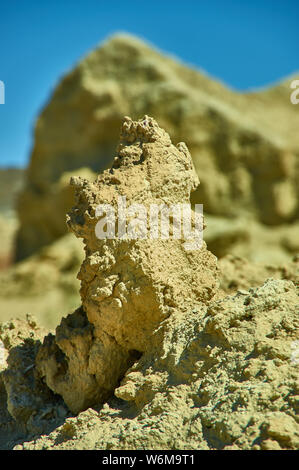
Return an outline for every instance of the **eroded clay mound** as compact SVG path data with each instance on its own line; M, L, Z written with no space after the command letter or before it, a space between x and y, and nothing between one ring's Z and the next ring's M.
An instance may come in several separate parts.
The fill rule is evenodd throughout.
M51 390L62 396L71 410L77 412L108 398L129 366L145 352L150 344L153 332L160 322L178 310L182 312L194 305L208 301L214 294L218 286L216 259L207 249L204 241L200 249L186 249L186 242L184 238L153 239L149 238L124 239L115 234L113 238L99 239L96 234L96 227L99 221L96 211L99 204L108 204L117 211L120 197L126 197L126 205L140 204L149 211L152 204L174 205L190 203L190 194L199 184L188 149L184 143L172 145L169 135L150 117L145 116L142 120L135 122L128 118L124 118L118 152L111 169L100 175L95 183L79 178L73 178L72 183L76 188L77 204L68 217L68 225L77 237L83 238L86 256L80 271L82 308L63 320L57 329L55 336L48 336L38 354L37 369ZM132 212L128 222L128 227L134 218ZM150 229L148 216L148 235Z
M138 204L147 209L154 203L169 205L187 203L198 182L187 147L182 143L173 146L167 133L161 129L153 119L146 116L140 122L124 118L118 151L111 169L104 172L94 183L79 177L71 180L76 192L76 205L68 217L68 225L78 238L82 238L85 246L85 258L79 272L82 306L61 321L54 334L48 334L41 343L44 334L30 316L25 322L17 321L0 325L0 446L11 448L20 438L30 441L14 448L121 449L295 449L299 447L298 411L298 343L298 260L281 267L258 266L234 256L221 260L221 289L218 288L218 270L215 257L207 250L204 242L200 249L186 250L185 238L122 238L117 231L112 238L98 238L98 206L105 203L117 211L120 197L126 197L127 206ZM128 226L137 219L129 212ZM70 266L67 256L61 259L62 265ZM269 275L278 278L265 280ZM79 416L70 416L70 410Z

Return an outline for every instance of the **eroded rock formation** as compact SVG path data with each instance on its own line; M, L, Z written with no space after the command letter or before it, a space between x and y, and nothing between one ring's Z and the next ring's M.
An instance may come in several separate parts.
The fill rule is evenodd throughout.
M76 189L77 204L68 217L68 225L77 237L84 239L86 257L80 269L82 307L62 321L56 330L56 335L47 336L37 356L37 367L40 375L46 382L50 389L61 396L72 411L78 412L96 403L104 401L112 392L130 365L146 351L151 341L153 332L161 322L178 310L183 312L187 309L208 301L214 294L218 286L216 259L206 248L205 241L200 249L186 249L185 238L122 238L118 236L111 238L99 239L96 234L96 226L99 219L96 215L99 204L108 204L117 210L120 197L125 197L128 205L138 204L149 210L151 204L168 205L190 203L190 194L199 184L188 149L184 143L173 145L168 134L150 117L146 116L142 120L134 122L129 118L124 119L118 151L111 169L106 171L93 183L78 177L71 180ZM134 218L132 212L128 227Z
M120 144L112 166L93 182L74 176L72 183L76 193L76 204L68 216L68 225L78 238L83 238L86 254L79 273L82 306L62 320L55 333L45 336L33 318L0 324L0 446L4 448L27 449L264 449L297 449L299 445L298 396L299 339L298 334L298 257L291 263L279 267L256 265L235 256L224 257L217 268L216 259L203 244L200 249L187 251L184 238L143 238L137 215L128 209L126 223L130 237L124 238L118 228L111 238L98 238L99 205L106 204L117 212L120 197L126 197L127 206L148 208L155 203L169 205L189 202L191 193L199 183L186 144L173 145L167 133L151 118L146 116L138 122L125 117L122 127ZM102 228L107 234L110 219L106 218ZM69 258L61 256L61 264L69 266ZM21 430L24 443L17 445Z
M144 354L127 372L112 398L100 410L89 409L74 417L68 417L63 424L52 432L16 447L20 449L172 449L224 449L241 450L245 449L266 450L299 449L298 400L299 340L298 335L298 290L292 281L270 279L258 287L236 293L201 305L194 309L175 313L162 322L153 334L151 347Z

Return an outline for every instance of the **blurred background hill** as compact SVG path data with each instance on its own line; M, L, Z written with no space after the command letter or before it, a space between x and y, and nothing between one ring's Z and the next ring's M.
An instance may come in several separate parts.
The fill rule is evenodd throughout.
M25 171L21 168L11 167L13 168L0 168L0 212L4 214L14 211L16 203L17 196L23 185Z
M18 223L16 211L16 203L18 195L23 186L25 171L21 168L0 168L0 231L1 235L0 254L0 270L1 270L9 266L12 262L15 256L14 241Z

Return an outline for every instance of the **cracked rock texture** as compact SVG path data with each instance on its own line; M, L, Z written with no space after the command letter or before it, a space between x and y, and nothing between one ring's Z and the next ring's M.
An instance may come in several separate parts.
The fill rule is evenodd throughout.
M19 440L45 432L58 426L69 413L61 397L54 394L40 379L35 371L35 360L37 352L47 331L36 324L36 319L31 315L27 314L26 319L16 319L0 323L0 448L11 448L12 444Z
M95 213L98 204L109 204L116 209L120 196L126 196L127 206L142 204L144 208L149 210L151 204L178 204L190 202L190 194L199 184L188 149L184 143L173 145L168 134L151 118L147 116L137 122L125 117L122 127L119 147L111 169L103 172L93 184L81 178L73 178L72 183L76 188L77 204L68 216L68 225L78 238L83 238L86 256L78 276L81 281L82 306L75 312L63 320L56 330L56 335L47 336L37 356L37 367L40 375L52 391L62 396L65 402L72 411L77 412L108 398L127 369L147 350L154 330L166 318L178 310L183 312L199 303L207 302L215 293L218 286L218 270L215 257L206 248L205 241L199 250L187 250L184 239L117 238L100 240L96 235L96 226L99 220ZM127 226L132 223L133 212Z
M222 298L183 312L178 311L163 321L153 335L151 348L128 370L112 398L99 408L87 410L69 418L52 432L17 446L17 449L226 449L263 449L268 450L299 449L298 401L299 385L298 379L299 355L294 354L293 345L298 343L298 290L292 281L268 279L263 285Z
M84 170L98 173L111 165L117 144L120 125L124 114L138 119L145 114L151 114L169 134L175 143L184 140L190 150L201 184L193 195L193 200L204 204L205 213L212 215L216 224L214 232L209 234L214 253L219 257L232 252L262 262L278 252L272 259L280 261L299 249L294 240L299 238L298 224L291 234L289 225L298 220L299 210L298 199L299 177L298 168L299 142L298 137L299 115L295 106L290 105L290 79L274 87L253 93L234 92L202 73L185 66L175 60L161 54L137 39L126 35L118 35L110 39L83 59L59 84L38 119L35 128L34 146L26 178L26 185L19 198L18 211L20 222L16 245L16 260L22 259L66 233L65 214L73 206L74 192L66 180L69 174L78 174ZM283 228L275 238L273 232L267 231L266 226ZM249 220L244 226L244 218L248 214ZM219 230L223 236L219 238Z
M77 200L67 219L69 227L84 243L85 257L79 270L81 306L61 321L54 334L41 329L32 317L0 323L0 447L12 449L220 449L299 449L298 399L299 395L299 290L298 257L278 267L254 263L235 255L225 255L218 264L203 242L202 249L187 251L184 239L113 238L100 240L96 235L98 204L109 203L116 211L120 196L126 196L127 207L141 203L147 208L153 203L173 204L187 202L199 183L186 144L173 145L168 134L146 115L141 121L124 118L117 153L111 168L103 172L93 183L81 177L71 179ZM78 260L64 251L65 240L61 239L55 247L22 264L15 284L22 290L29 273L39 269L28 284L33 293L46 278L52 263L60 262L62 272L70 274ZM135 221L134 214L129 211L129 226Z

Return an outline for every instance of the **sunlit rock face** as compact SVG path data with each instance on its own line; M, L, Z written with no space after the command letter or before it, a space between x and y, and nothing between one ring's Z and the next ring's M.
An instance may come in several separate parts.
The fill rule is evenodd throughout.
M129 228L138 218L131 212L132 208L148 211L154 204L168 206L179 204L190 204L190 193L199 184L188 149L184 143L173 145L169 136L152 118L146 116L137 122L125 117L122 126L119 147L111 169L103 172L93 184L79 177L71 179L76 189L76 204L68 216L68 225L77 237L84 239L86 257L80 269L82 307L76 312L63 319L54 336L47 337L38 355L37 363L39 372L51 389L62 396L71 410L77 412L103 400L109 396L129 366L146 351L154 331L161 322L178 310L182 312L195 305L206 302L213 296L218 285L218 273L215 256L208 251L203 241L200 248L187 249L183 231L181 238L162 238L161 234L155 239L150 237L150 217L145 222L147 233L137 238L129 237ZM128 215L126 239L115 231L113 237L100 239L97 235L99 220L97 213L98 207L105 204L117 211L120 199L125 197ZM192 224L196 223L193 212Z

